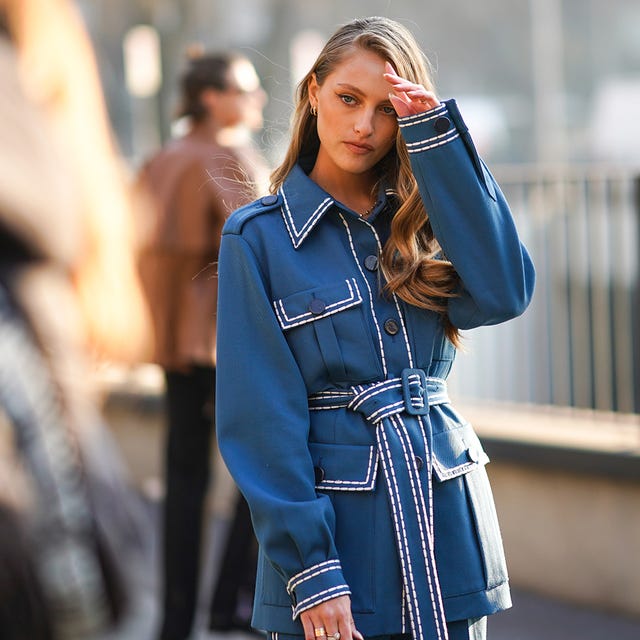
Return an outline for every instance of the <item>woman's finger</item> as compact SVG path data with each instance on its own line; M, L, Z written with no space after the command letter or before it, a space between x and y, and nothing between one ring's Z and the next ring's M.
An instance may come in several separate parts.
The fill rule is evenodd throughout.
M410 105L410 101L406 101L397 96L393 94L389 94L389 98L391 103L395 110L398 117L404 117L409 115L413 115L414 111Z
M358 631L355 625L355 621L351 617L350 624L351 634L353 639L356 640L364 640L364 638L362 634Z
M391 75L397 76L397 73L395 69L392 64L388 61L386 61L385 64L385 72Z
M390 63L386 62L385 69L384 78L391 85L392 91L389 96L398 116L402 117L423 112L439 105L439 102L433 92L427 91L425 87L419 84L413 83L398 75L393 67Z
M312 619L311 615L306 612L303 612L300 617L303 627L305 635L305 640L326 640L326 631L321 621ZM324 631L324 636L319 632Z
M394 80L393 78L389 78L387 81L391 83L394 90L403 91L421 90L426 91L421 85L404 80Z

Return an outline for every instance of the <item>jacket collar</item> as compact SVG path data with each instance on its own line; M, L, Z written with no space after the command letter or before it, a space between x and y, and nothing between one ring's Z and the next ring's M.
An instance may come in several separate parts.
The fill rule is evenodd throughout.
M296 164L287 177L279 192L283 200L281 210L285 224L294 248L299 248L309 234L328 209L335 204L335 200L312 180L307 176L300 165Z
M338 204L335 199L309 178L300 165L296 164L285 180L279 191L283 201L281 208L283 219L293 245L295 249L299 248L327 211L334 205ZM387 196L395 194L391 189L381 189L376 210L380 209Z

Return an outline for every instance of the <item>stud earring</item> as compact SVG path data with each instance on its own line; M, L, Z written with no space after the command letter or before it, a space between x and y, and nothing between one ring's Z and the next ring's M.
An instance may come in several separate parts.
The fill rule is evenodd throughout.
M313 116L317 116L317 107L313 105L310 106L310 111Z

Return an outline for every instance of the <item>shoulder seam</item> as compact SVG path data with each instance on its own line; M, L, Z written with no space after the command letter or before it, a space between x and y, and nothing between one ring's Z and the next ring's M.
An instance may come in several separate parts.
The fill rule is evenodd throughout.
M282 203L280 196L265 196L246 205L236 210L230 215L225 224L223 230L222 234L240 234L245 224L250 220L260 215L271 212L275 210L279 210Z

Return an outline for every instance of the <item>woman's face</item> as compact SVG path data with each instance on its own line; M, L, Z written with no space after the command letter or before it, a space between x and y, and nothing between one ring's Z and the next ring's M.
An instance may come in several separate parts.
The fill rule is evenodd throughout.
M225 90L210 90L210 113L220 127L226 127L245 126L252 130L259 130L263 124L263 109L266 103L266 94L262 88L257 73L249 60L243 59L237 59L231 65L227 73Z
M373 52L361 49L354 49L353 53L344 58L319 86L314 75L309 84L309 98L312 106L317 107L317 127L320 144L315 170L320 170L326 175L343 178L345 174L366 174L387 154L394 144L398 126L395 112L389 98L390 86L384 78L385 60Z

